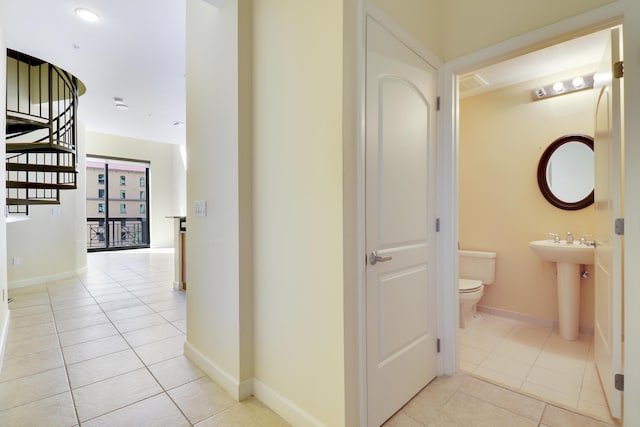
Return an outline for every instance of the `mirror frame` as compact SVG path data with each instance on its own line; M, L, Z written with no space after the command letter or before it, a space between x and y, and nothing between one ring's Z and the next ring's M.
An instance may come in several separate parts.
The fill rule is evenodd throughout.
M579 210L587 207L594 203L594 190L583 199L575 202L567 202L560 199L554 195L546 180L546 173L548 162L555 151L563 145L570 142L580 142L586 145L593 151L594 149L594 141L592 136L577 134L563 136L557 139L550 144L544 152L539 162L537 172L537 179L539 188L546 200L554 206L561 209L568 210Z

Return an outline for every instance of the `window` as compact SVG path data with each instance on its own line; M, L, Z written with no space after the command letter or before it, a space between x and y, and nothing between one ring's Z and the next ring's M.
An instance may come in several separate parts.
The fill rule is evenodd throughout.
M149 190L151 177L148 162L123 159L119 160L98 157L92 158L88 155L85 160L87 184L85 188L86 200L87 250L91 252L128 247L150 247L150 214L153 209L149 202L150 197Z

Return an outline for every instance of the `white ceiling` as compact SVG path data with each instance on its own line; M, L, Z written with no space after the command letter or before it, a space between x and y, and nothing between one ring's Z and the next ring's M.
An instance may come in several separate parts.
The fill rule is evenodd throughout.
M185 0L0 0L2 4L2 24L7 47L48 61L72 73L86 85L87 91L79 100L79 118L85 123L88 130L149 140L180 144L185 143L185 127L173 126L174 122L185 122ZM81 21L74 12L77 7L89 8L102 17L97 23ZM125 111L116 109L113 100L114 96L123 98L129 109Z
M32 55L64 68L83 81L88 90L80 99L80 116L88 130L143 139L180 144L185 143L185 127L172 124L186 121L185 90L185 0L0 0L2 4L2 21L7 47ZM474 71L488 82L488 86L461 93L465 97L599 62L609 33L605 30ZM95 11L101 18L97 23L90 23L80 20L73 11L80 6ZM123 98L129 109L125 111L115 109L113 97Z
M525 82L570 70L588 66L593 66L593 72L597 71L597 67L604 54L605 46L609 38L610 30L604 30L562 43L480 69L460 77L468 76L475 73L488 83L488 86L467 91L461 93L462 97L475 95L518 83Z

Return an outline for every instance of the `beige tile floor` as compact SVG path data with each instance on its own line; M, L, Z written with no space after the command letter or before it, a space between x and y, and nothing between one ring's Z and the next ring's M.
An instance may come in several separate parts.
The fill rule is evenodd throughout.
M609 427L609 424L558 407L528 396L464 374L449 377L439 377L423 390L389 420L385 423L383 427L560 427Z
M89 254L89 271L77 279L63 280L11 291L11 322L0 380L0 427L51 426L193 426L202 427L225 426L260 427L289 425L253 397L238 404L232 400L183 355L186 326L186 295L172 289L172 253L164 249ZM388 422L386 426L505 426L596 427L604 424L466 375L437 378ZM474 332L466 339L473 340ZM485 361L477 360L478 367Z
M515 390L519 390L525 393L610 423L614 422L609 413L593 359L593 337L582 335L575 341L566 341L559 336L557 329L532 324L482 313L482 318L470 328L460 331L460 366L463 371Z
M184 293L173 290L173 253L165 249L88 254L88 272L77 279L63 280L11 291L11 321L0 379L0 427L48 426L248 426L252 427L289 425L254 398L237 404L183 355L186 327L186 299Z

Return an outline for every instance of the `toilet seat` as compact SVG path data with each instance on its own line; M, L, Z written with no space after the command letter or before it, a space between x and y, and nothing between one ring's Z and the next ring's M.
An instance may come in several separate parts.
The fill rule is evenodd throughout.
M478 280L466 279L459 279L459 293L471 293L476 292L482 289L483 287L482 281Z

